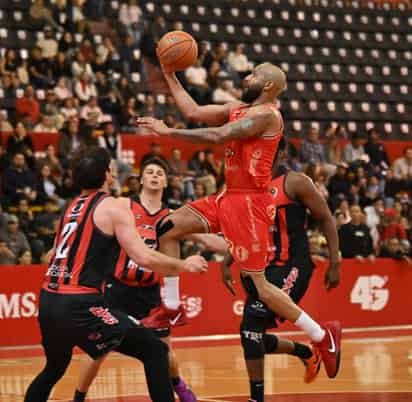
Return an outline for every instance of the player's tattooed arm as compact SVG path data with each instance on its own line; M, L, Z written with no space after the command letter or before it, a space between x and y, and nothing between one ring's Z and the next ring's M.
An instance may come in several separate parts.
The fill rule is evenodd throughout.
M243 118L233 122L228 123L220 127L215 127L195 129L177 129L167 127L162 121L151 118L139 118L137 121L138 125L146 128L159 135L168 135L175 138L183 139L198 143L203 143L218 144L233 140L259 136L266 132L272 123L275 116L272 111L264 111L252 116Z

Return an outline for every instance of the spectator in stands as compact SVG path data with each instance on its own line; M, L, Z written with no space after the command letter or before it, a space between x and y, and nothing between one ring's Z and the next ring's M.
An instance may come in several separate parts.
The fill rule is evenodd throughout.
M303 164L310 164L308 163L317 164L322 164L326 162L324 151L324 146L320 143L319 138L319 131L315 128L311 128L308 137L303 141L300 152L301 156L301 160Z
M17 72L17 70L21 62L17 56L15 50L13 49L7 49L4 55L0 57L0 75L9 74Z
M41 112L43 116L46 115L50 117L53 121L53 125L59 129L62 127L64 119L60 112L60 108L57 97L53 89L49 89L46 93L46 97L45 101L41 105ZM48 131L43 131L46 132Z
M2 181L4 198L12 205L16 205L19 199L23 196L27 197L32 202L35 200L37 195L35 190L36 184L33 175L26 165L24 154L18 152L13 156L12 165L5 170Z
M100 147L106 148L109 152L112 158L116 161L117 173L117 178L121 186L125 183L126 179L130 176L133 168L122 160L122 141L121 136L114 126L113 122L107 122L104 126L104 130L103 135L98 137L98 143Z
M71 118L66 124L64 128L59 137L58 144L58 155L64 168L68 166L70 160L74 152L80 147L84 147L86 146L84 137L80 135L79 128L79 121L75 118Z
M70 98L74 95L73 94L70 88L69 89L67 78L63 76L61 76L57 81L57 83L53 91L56 96L58 101L61 102L65 101L66 99Z
M136 175L132 175L128 178L127 183L128 191L122 195L125 197L131 198L132 200L137 201L139 200L140 188L140 181L138 176Z
M79 51L77 51L76 55L76 59L72 62L71 67L72 74L73 78L78 78L84 74L85 72L87 75L87 77L93 77L94 74L91 66L86 60L83 54Z
M29 60L29 68L30 82L37 88L46 89L54 85L53 76L53 65L42 57L42 52L40 48L36 47L32 51L31 56Z
M58 43L54 37L52 28L49 26L44 27L44 37L39 39L36 44L36 47L40 49L41 53L42 59L46 60L49 64L57 56L58 48Z
M74 40L73 34L70 32L64 32L64 33L59 42L59 48L58 46L59 53L66 55L66 57L70 58L75 54L77 46Z
M398 238L390 238L385 241L382 245L381 251L380 253L380 257L385 258L391 258L397 260L404 260L410 264L411 264L411 260L409 257L409 250L405 250L402 246Z
M340 216L340 221L341 225L349 223L351 220L351 216L348 202L346 199L342 199L339 203L337 208L335 212L335 216L341 215Z
M326 160L326 162L332 165L337 165L342 162L342 148L340 144L337 136L333 135L327 137L324 145L325 149L324 148L324 153Z
M205 104L209 96L209 86L207 81L208 75L207 71L201 64L199 58L194 65L186 69L184 73L187 84L188 90L191 95L197 102L201 104Z
M114 63L115 60L119 59L118 53L110 37L109 36L105 36L102 43L97 47L96 52L96 58L95 63L96 67L93 69L96 71L105 71L114 69L115 66Z
M136 0L129 0L121 5L119 12L119 20L120 22L126 30L126 32L134 36L136 44L139 44L144 30L144 26L143 13Z
M118 49L119 57L121 64L122 72L129 80L132 69L134 62L134 52L136 48L136 43L132 35L126 35L125 39L124 39Z
M54 82L57 82L60 78L65 77L67 78L72 76L72 73L70 64L68 58L69 57L64 54L65 53L59 52L56 57L53 61L51 65L52 70L52 74Z
M405 147L403 154L404 156L395 160L393 164L393 169L394 177L399 180L403 189L411 190L412 180L412 147Z
M393 208L385 208L384 212L380 227L380 241L384 242L389 239L393 238L397 238L403 245L409 249L409 243L407 237L407 233L404 227L399 222L400 218L395 209Z
M157 158L162 160L162 162L164 162L168 168L168 171L170 168L168 162L164 156L162 154L161 145L158 143L153 143L155 142L151 143L151 150L150 152L143 155L140 162L140 167L148 160L153 158Z
M41 121L35 126L33 131L39 133L56 133L57 135L58 129L58 128L56 124L56 120L53 115L45 114L44 113L41 117Z
M21 85L27 86L28 85L30 80L29 73L28 61L26 60L22 60L22 61L18 68L16 73Z
M234 87L233 82L229 80L226 74L222 74L222 76L218 78L218 84L217 88L213 90L212 95L212 99L213 103L219 104L223 104L231 102L235 102L238 101L241 95L241 91Z
M127 104L123 108L121 113L119 117L119 123L121 127L122 131L129 132L136 132L136 119L139 115L136 106L136 100L133 96L127 100Z
M1 87L4 99L7 101L5 102L11 102L16 98L16 94L15 89L12 84L11 73L5 73L1 78Z
M61 198L66 200L66 204L72 200L73 198L79 194L79 189L75 188L74 184L73 183L72 173L71 169L67 169L64 173L63 177L61 181L61 185L59 195Z
M368 130L368 140L364 146L365 153L369 156L369 160L371 164L375 169L375 171L385 170L389 167L389 163L387 155L383 144L379 140L380 136L376 129L372 128L373 129Z
M59 24L55 21L53 17L52 12L47 6L43 0L34 0L32 5L30 7L29 12L32 22L36 28L41 30L46 24L51 25L55 29L59 31L63 31Z
M30 208L28 200L24 197L19 200L17 207L16 215L18 219L20 228L24 234L28 237L34 232L34 216L33 212Z
M184 119L179 109L176 104L176 102L173 96L169 95L166 96L165 109L165 114L171 114L175 116L177 121L183 121Z
M44 209L41 213L36 216L35 221L35 227L37 231L38 237L43 243L43 252L46 252L52 248L55 234L56 234L56 227L58 222L59 216L57 212L57 205L50 199L45 201Z
M362 212L359 206L354 205L350 208L351 222L340 227L339 232L339 236L340 248L343 258L355 258L362 262L367 257L372 263L375 259L373 245L373 243L368 226L362 223Z
M195 183L199 183L205 186L207 196L208 195L213 194L217 191L216 183L216 179L214 175L209 172L206 166L206 156L204 151L197 151L189 162L188 165L189 170L194 172L196 177Z
M17 256L21 254L25 250L29 250L30 246L26 237L23 232L19 228L19 223L18 218L14 215L8 215L7 227L4 231L0 232L0 242L5 242L7 249L11 251L14 257L13 263L17 263ZM12 258L11 254L6 252L8 254L8 258Z
M28 86L25 91L25 95L23 97L16 99L15 107L16 113L16 118L19 119L26 117L26 121L33 127L39 121L40 117L40 104L36 98L34 92L33 86Z
M182 179L178 176L172 176L169 181L169 185L165 192L165 196L166 202L169 208L175 210L183 206L184 201L184 197L182 191Z
M373 175L368 178L368 184L367 186L365 195L367 204L369 204L373 202L376 198L383 196L383 191L384 189L381 183L376 175Z
M84 15L83 11L84 1L82 0L72 0L68 3L67 14L67 25L69 30L73 32L77 32L82 33L85 31L88 26L87 21Z
M111 88L107 96L102 99L100 103L103 112L107 115L111 115L111 118L116 121L121 112L121 101L120 96L118 90L114 87L112 88Z
M344 161L349 164L356 163L354 162L359 162L364 159L365 152L362 144L362 140L360 136L356 133L354 133L351 138L351 139L350 143L346 144L344 148Z
M162 15L155 16L154 22L148 26L144 32L142 37L141 46L142 54L148 58L152 64L158 64L158 61L156 53L156 45L160 39L167 31L166 21Z
M18 264L21 265L31 265L32 263L32 254L30 250L23 250L18 257Z
M80 119L84 120L87 125L95 127L98 124L102 122L103 117L103 113L101 109L98 105L97 103L97 99L95 96L91 96L88 100L87 104L83 106L80 112Z
M0 265L14 265L16 262L16 257L12 250L9 247L6 241L0 239Z
M33 143L31 138L28 134L24 126L21 122L18 122L14 130L12 135L8 137L7 144L7 152L11 157L17 153L22 153L24 156L27 163L30 168L34 168L35 162Z
M101 71L97 71L95 77L96 78L95 83L96 90L99 96L98 97L99 103L105 98L109 96L109 94L112 89L112 85L107 79L107 77L105 73Z
M136 96L136 92L126 77L121 77L117 84L118 90L119 91L121 100L123 104L126 104L127 100L131 98Z
M335 175L331 177L328 186L328 190L331 198L332 204L334 210L339 200L340 200L348 197L350 188L350 184L346 176L347 172L347 166L345 163L341 163L337 166L337 170Z
M92 81L91 77L88 73L84 72L75 80L74 85L74 92L75 94L83 104L87 102L92 98L96 98L98 94L95 86Z
M59 186L57 181L52 175L50 165L45 164L40 168L39 176L37 182L37 198L36 202L42 206L48 199L56 203L62 207L64 204L64 200L61 200L58 194L59 190Z
M61 164L59 160L56 155L55 148L53 144L46 144L44 149L45 155L44 157L40 158L37 159L37 166L39 171L44 165L48 165L50 167L51 173L54 178L60 177L62 175L63 171Z
M7 225L8 213L4 211L3 204L4 203L0 202L0 232L6 229Z
M172 155L171 160L170 158L168 162L170 168L169 173L174 176L178 176L181 178L182 188L183 194L185 198L193 198L194 192L193 186L194 184L194 172L189 171L187 162L182 160L181 153L180 149L174 148L172 151Z
M0 133L8 132L12 132L13 130L13 128L10 122L8 121L7 116L7 112L3 110L0 110Z
M317 175L315 182L314 180L314 183L318 190L325 199L328 200L329 196L329 192L327 189L326 182L327 184L327 177L325 173L321 172Z
M7 153L4 148L2 144L0 142L0 173L1 175L4 171L9 165L9 158Z
M158 104L157 104L153 95L149 94L145 97L145 102L140 111L140 114L144 116L151 116L156 118L160 118L162 117L162 113L161 109Z
M384 203L383 199L378 197L374 200L372 205L365 207L364 211L366 215L366 224L370 229L370 233L373 240L374 248L376 249L379 243L380 236L379 231L381 220L383 216L384 208Z
M75 98L71 97L65 100L63 106L60 110L61 113L65 122L69 121L70 119L78 117L78 109L76 106L75 102Z
M253 63L249 62L248 58L244 53L244 44L237 44L234 51L229 52L227 59L228 62L234 70L238 73L240 78L242 79L249 74L253 67Z

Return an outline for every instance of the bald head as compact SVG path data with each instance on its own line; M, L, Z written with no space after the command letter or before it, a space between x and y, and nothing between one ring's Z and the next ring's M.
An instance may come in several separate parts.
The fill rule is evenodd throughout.
M267 62L261 64L256 67L256 71L259 75L261 74L266 84L267 83L272 82L276 88L276 93L279 94L287 89L287 84L286 75L282 69L277 66Z

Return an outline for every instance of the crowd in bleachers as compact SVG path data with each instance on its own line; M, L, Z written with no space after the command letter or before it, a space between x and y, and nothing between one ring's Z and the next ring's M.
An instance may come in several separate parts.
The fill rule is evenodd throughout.
M51 247L60 211L76 193L71 179L70 162L73 153L80 148L95 145L107 148L116 161L118 181L112 192L137 199L139 188L138 170L122 158L122 132L141 134L135 124L136 116L149 115L164 119L169 126L183 127L187 125L172 96L151 93L147 85L152 69L156 69L155 43L172 25L160 14L151 22L136 0L119 3L115 15L111 3L100 0L60 0L52 1L34 0L26 11L32 28L41 33L30 53L9 48L0 57L0 88L3 109L0 113L0 131L13 133L0 146L1 201L0 224L0 264L22 264L44 262L47 250ZM314 124L309 131L301 129L301 137L305 138L299 151L289 142L289 154L282 164L282 168L306 172L314 181L327 200L337 220L341 242L341 251L344 258L372 259L378 255L407 260L410 254L411 228L412 148L406 149L403 157L390 164L377 131L354 132L341 124ZM245 53L243 44L238 43L229 48L225 43L200 41L198 62L178 76L198 103L224 103L240 99L241 81L253 68L254 62ZM186 202L220 190L224 186L222 161L216 160L212 148L199 151L188 161L182 160L180 149L176 148L167 162L170 168L169 186L165 194L165 202L172 208L178 208ZM57 148L50 144L46 146L41 157L37 157L28 132L60 133ZM313 255L319 258L327 257L324 239L315 226L310 224L310 239ZM162 157L161 144L153 144L152 149L140 162L151 156ZM351 140L343 148L339 142L342 138ZM182 23L173 21L173 28L182 29ZM192 244L186 244L186 252L196 250Z

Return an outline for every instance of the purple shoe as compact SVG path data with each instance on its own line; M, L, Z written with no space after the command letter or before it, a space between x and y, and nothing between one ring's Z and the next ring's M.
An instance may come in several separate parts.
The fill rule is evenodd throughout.
M180 402L197 402L197 399L195 395L192 390L188 387L182 379L181 378L178 384L174 386L174 390L178 396Z

